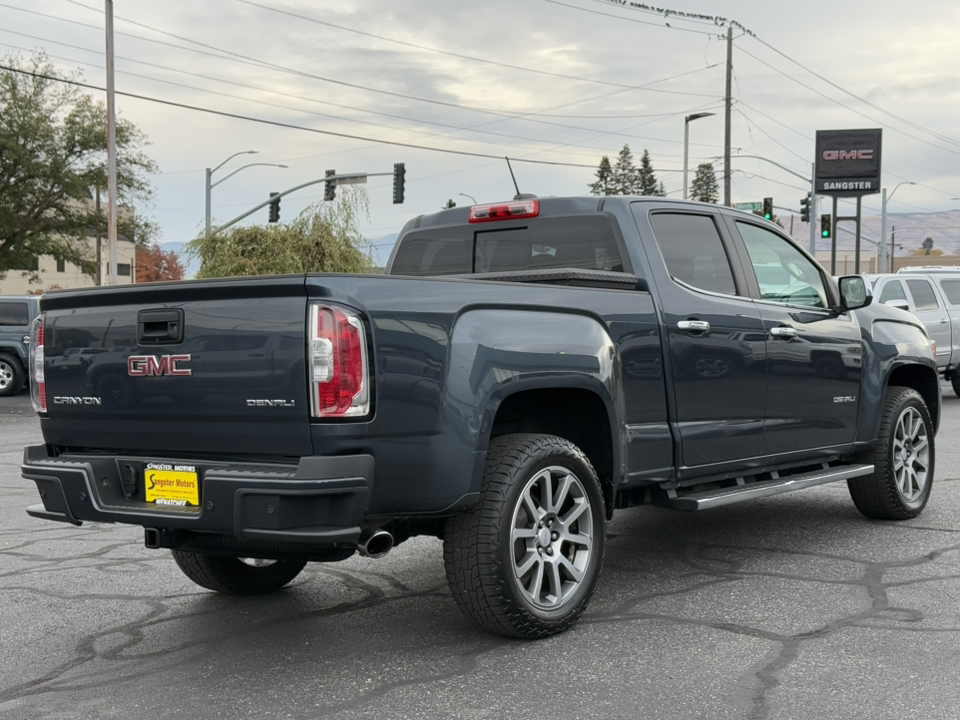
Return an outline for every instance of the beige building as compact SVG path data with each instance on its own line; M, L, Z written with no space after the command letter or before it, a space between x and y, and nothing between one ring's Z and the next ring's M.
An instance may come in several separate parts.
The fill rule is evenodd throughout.
M51 256L40 256L35 268L14 269L8 270L5 277L0 280L0 295L39 295L48 290L59 289L92 287L98 284L90 276L83 273L80 268L68 262L57 260ZM117 240L117 284L128 284L135 281L136 273L134 244L124 240ZM101 263L102 273L101 284L107 284L109 277L109 251L108 244L104 238L102 242L102 254ZM96 253L96 237L89 237L91 255ZM35 270L39 277L39 282L30 282Z

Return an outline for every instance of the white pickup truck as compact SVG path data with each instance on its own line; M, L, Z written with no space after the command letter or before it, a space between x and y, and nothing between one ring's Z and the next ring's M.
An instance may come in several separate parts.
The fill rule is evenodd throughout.
M898 273L864 275L870 285L876 302L904 309L914 314L924 325L931 340L935 342L938 371L951 382L954 390L960 397L960 267L925 266L921 267L902 268Z

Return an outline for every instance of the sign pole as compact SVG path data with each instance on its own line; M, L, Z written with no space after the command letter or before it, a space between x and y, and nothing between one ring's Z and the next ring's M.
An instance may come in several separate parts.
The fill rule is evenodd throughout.
M855 245L855 274L860 274L860 261L861 239L861 212L862 196L858 195L856 199L856 222Z
M836 194L832 198L831 231L831 275L836 276L836 239L837 233L835 230L837 223L837 208L838 200Z

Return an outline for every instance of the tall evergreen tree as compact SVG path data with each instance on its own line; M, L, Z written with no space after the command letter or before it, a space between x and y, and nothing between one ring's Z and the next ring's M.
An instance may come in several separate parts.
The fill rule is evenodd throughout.
M645 149L641 158L640 168L637 172L637 179L636 188L634 194L650 196L659 196L660 192L650 158L648 150Z
M658 190L656 194L659 197L666 197L666 192L664 184L661 180L658 185Z
M697 201L717 204L719 200L719 189L714 168L712 163L702 163L698 165L695 176L690 187L690 199Z
M639 180L639 172L634 163L633 156L629 146L625 144L619 153L612 174L613 195L631 195L638 194Z
M616 194L614 190L613 181L613 170L608 156L604 155L601 160L595 175L597 179L595 182L589 184L590 192L595 195L604 196Z

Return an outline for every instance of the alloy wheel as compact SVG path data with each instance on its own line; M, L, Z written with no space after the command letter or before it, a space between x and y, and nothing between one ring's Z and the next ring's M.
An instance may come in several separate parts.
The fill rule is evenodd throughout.
M930 464L930 448L927 427L920 412L915 407L906 407L898 418L893 439L892 457L895 480L898 491L907 502L913 502L921 496L927 484Z
M538 610L558 610L573 597L584 581L593 551L593 514L589 497L580 479L566 467L553 466L539 471L524 487L515 510L510 533L514 573L523 596Z

